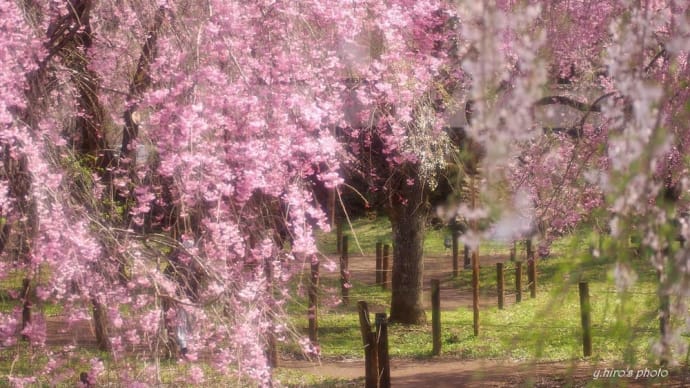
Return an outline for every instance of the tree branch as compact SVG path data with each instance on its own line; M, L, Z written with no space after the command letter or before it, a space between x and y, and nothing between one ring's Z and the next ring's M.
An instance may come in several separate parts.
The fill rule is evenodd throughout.
M664 48L662 48L650 61L643 71L648 72L649 72L658 59L666 55L666 49Z
M591 105L578 101L569 97L563 96L548 96L542 98L536 102L535 102L534 106L557 105L565 105L584 112L601 112L601 107L595 103Z

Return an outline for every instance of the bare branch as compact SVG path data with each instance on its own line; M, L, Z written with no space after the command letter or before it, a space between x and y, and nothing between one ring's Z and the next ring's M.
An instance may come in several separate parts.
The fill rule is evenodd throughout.
M565 105L584 112L601 112L601 108L599 105L595 104L590 105L565 96L547 96L549 97L544 97L539 100L534 104L535 106L556 105Z

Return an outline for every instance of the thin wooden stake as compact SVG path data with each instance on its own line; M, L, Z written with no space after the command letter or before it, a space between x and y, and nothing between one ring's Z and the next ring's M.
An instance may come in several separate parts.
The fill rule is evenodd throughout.
M660 282L659 293L659 323L660 335L663 342L670 330L670 298L668 294L664 289L663 285L662 272L658 270L657 274ZM668 356L665 350L660 358L660 362L661 366L666 366L668 363Z
M376 323L377 343L378 365L379 388L390 388L391 384L390 377L390 366L388 348L388 322L385 313L377 313L375 321Z
M380 285L382 281L382 269L383 243L379 241L379 242L376 243L376 271L375 273L376 285Z
M312 344L318 344L318 296L319 274L319 262L311 263L311 272L309 292L309 306L308 310L309 330L309 337Z
M24 278L22 281L22 286L21 297L23 302L22 305L22 331L31 324L32 318L31 286L31 280L28 278ZM28 342L29 337L22 333L22 339Z
M465 244L463 250L464 257L463 258L463 266L465 269L469 269L471 266L470 253L469 246Z
M528 261L528 277L530 292L530 296L532 299L536 298L537 280L536 262L533 258L532 260Z
M591 356L592 352L591 316L591 309L589 297L588 282L579 282L579 292L581 313L581 317L583 332L583 353L585 357Z
M459 260L459 245L458 243L459 231L453 228L452 233L452 266L453 270L452 275L454 278L458 278Z
M504 306L504 264L502 263L496 263L497 277L497 288L498 308L503 310Z
M386 243L383 248L382 267L382 274L381 281L382 287L384 290L388 288L388 284L389 262L389 256L390 246Z
M332 188L328 189L328 208L330 216L330 224L331 228L335 227L336 221L336 190L335 188Z
M365 388L377 388L378 375L377 358L376 333L372 332L369 316L368 306L365 301L359 301L358 305L360 328L364 347L365 357Z
M439 279L431 279L431 293L432 315L432 329L433 347L432 354L436 356L440 354L441 348L441 321L440 298L440 283Z
M479 335L479 270L480 272L479 263L479 258L478 253L475 249L472 253L472 266L473 272L472 276L473 298L473 323L474 335L477 336Z
M338 220L336 226L336 253L340 254L342 251L342 241L343 235L342 220Z
M278 355L277 342L274 330L275 324L275 316L272 312L270 315L270 328L267 334L267 347L266 352L269 365L271 368L275 368L279 367L279 359ZM267 259L264 264L264 272L266 279L266 290L269 295L274 295L273 272L272 262Z
M343 236L342 243L342 251L340 261L341 283L341 291L342 301L343 305L348 306L349 302L350 275L349 270L348 243L348 235Z
M522 299L522 262L517 261L519 262L514 263L516 264L515 269L515 273L516 299L516 303L520 303Z
M473 321L474 335L479 336L479 271L480 271L478 250L480 245L478 243L476 248L472 250L472 267L473 273L472 277L473 297ZM471 208L476 209L476 178L474 174L471 177ZM471 230L476 233L477 229L477 221L473 218L470 222Z

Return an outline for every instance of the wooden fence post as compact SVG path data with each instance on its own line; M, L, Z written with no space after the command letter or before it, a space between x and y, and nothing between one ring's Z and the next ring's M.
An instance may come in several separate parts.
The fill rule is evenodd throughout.
M452 275L455 279L458 275L458 271L459 263L458 264L459 248L458 239L459 235L459 231L453 228L452 233L452 265L453 271Z
M465 243L463 252L464 256L463 261L463 266L465 269L469 269L471 267L470 256L469 245L468 247Z
M583 332L583 353L585 357L591 356L592 352L591 316L591 309L589 297L588 282L579 282L579 292L581 313L581 317Z
M521 302L522 298L522 262L519 261L515 263L515 275L516 297L516 303L517 303Z
M473 298L473 321L474 335L477 336L479 335L479 275L480 277L479 257L478 253L479 245L472 252L472 268L473 272L472 276Z
M309 337L312 344L316 344L318 341L318 295L319 273L319 261L311 264L311 272L309 292L309 306L308 310L309 326Z
M371 330L368 307L366 301L359 301L358 305L360 328L364 347L365 357L365 388L377 388L378 377L377 354L376 333Z
M517 243L515 240L512 242L512 246L510 249L510 261L512 262L516 261L517 251Z
M532 260L528 261L528 279L530 291L530 297L532 298L536 298L537 275L536 268L536 262L533 258Z
M441 321L440 298L440 283L439 279L431 279L431 294L432 316L432 329L433 347L432 354L436 356L440 354L441 348Z
M496 266L497 274L497 278L498 308L503 310L504 306L504 264L502 263L497 263Z
M336 188L334 187L329 189L328 190L328 208L330 217L330 224L331 228L335 227L336 221Z
M343 236L342 243L342 251L340 260L341 284L341 291L342 301L343 305L348 306L349 304L349 296L350 278L349 269L348 246L348 235Z
M379 385L380 388L390 388L391 384L390 379L390 366L388 348L388 325L386 313L377 313L375 318L377 338L378 371Z
M659 325L660 333L662 341L670 331L670 298L668 294L664 289L663 284L662 273L661 271L657 271L659 282ZM660 362L661 366L666 366L668 363L668 355L665 350L660 358Z
M384 290L388 288L388 283L389 261L389 255L390 247L387 243L383 247L382 268L382 272L381 281L382 287Z
M342 251L342 240L343 236L342 231L342 220L338 220L336 224L336 253L340 254Z
M375 272L376 285L380 285L381 284L382 276L382 259L383 251L382 253L383 245L380 241L376 243L376 274Z
M22 278L22 290L20 295L22 302L22 326L21 324L22 331L31 324L32 318L32 308L33 306L31 300L31 280L28 278ZM94 317L105 317L105 311L102 312L102 314L98 314L97 306L94 303ZM22 334L21 338L25 341L29 340L29 336ZM101 327L106 327L101 325L96 325L96 331ZM105 325L105 321L101 324Z
M271 326L269 331L267 334L267 358L271 368L277 368L279 364L276 336L274 331L275 327L275 314L270 314ZM266 290L270 295L274 295L273 276L273 271L272 262L267 259L264 264L264 273L267 281Z

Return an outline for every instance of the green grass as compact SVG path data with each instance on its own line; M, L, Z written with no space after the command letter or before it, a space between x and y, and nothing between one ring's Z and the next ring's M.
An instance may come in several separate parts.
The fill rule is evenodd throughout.
M343 225L343 235L349 235L349 251L352 256L362 253L369 255L375 254L376 243L392 244L391 226L386 216L379 215L374 218L361 218L353 220L350 226L346 221ZM444 227L440 228L430 227L426 230L424 241L424 252L428 255L439 255L448 254L449 250L444 247L444 241L446 237L451 235L450 229ZM332 254L336 252L336 233L333 231L329 233L317 232L317 245L320 251L327 254ZM503 242L485 242L481 248L482 254L508 254L510 246Z
M287 368L278 368L275 374L276 378L281 381L282 386L293 388L303 387L318 388L335 388L356 387L360 387L364 385L364 378L349 380L316 375L299 370Z
M615 242L603 241L601 245L605 252L617 251L618 257L593 257L590 251L599 244L597 236L586 230L558 240L552 247L550 258L538 261L538 297L532 300L527 289L527 264L523 264L523 302L498 310L495 302L480 307L480 336L473 335L473 314L470 308L442 312L443 355L465 359L490 358L551 361L582 359L582 334L578 287L580 280L589 282L592 311L594 359L633 365L654 362L650 346L658 337L658 315L657 276L647 259L636 256L630 244L620 244L613 250ZM363 352L356 308L320 306L319 340L323 356L327 358L363 358ZM431 312L427 312L428 325L417 326L391 325L389 332L390 353L392 357L417 358L431 358ZM383 216L374 220L362 219L353 222L353 230L344 233L356 235L365 253L373 254L377 241L390 242L390 225ZM373 305L375 311L389 311L390 293L377 287L354 282L351 293ZM634 269L638 278L630 292L621 294L616 291L613 272L617 259ZM450 233L444 229L430 230L425 240L425 255L448 254L443 245L443 238ZM485 265L480 270L480 291L482 295L496 295L496 267ZM303 313L306 304L303 300L292 304L289 310L295 327L306 330L307 320ZM480 255L508 255L510 247L504 242L485 242L480 245ZM506 299L514 298L515 268L513 263L507 261L505 276ZM454 287L471 294L471 271L461 271L457 279L448 279ZM327 252L335 252L335 233L319 235L319 247ZM524 260L524 245L518 244L518 260ZM338 286L334 281L325 285L337 291Z
M19 298L22 288L23 280L26 276L25 271L16 270L12 270L2 279L0 279L0 313L8 313L21 306L22 304ZM62 313L62 306L51 303L37 303L34 308L40 310L45 316L53 316ZM50 272L45 267L41 267L37 274L38 284L46 284L49 280ZM31 291L31 299L35 301L37 299L35 294L36 280L33 280Z
M113 360L109 354L89 349L80 348L69 354L59 351L52 356L56 362L55 367L59 377L54 379L36 373L45 369L50 358L44 349L34 349L24 344L0 348L0 387L9 386L8 376L33 376L37 380L30 386L43 387L51 386L62 387L73 387L78 380L80 371L90 371L90 360L96 358L103 362L105 370L98 380L99 386L122 386L120 372L126 370L130 378L136 380L148 380L157 372L154 363L148 359L129 360L125 359ZM301 370L279 367L274 372L274 378L281 382L281 386L290 387L329 387L336 388L361 386L360 379L344 379L317 375ZM158 368L158 373L162 386L171 386L180 387L191 386L186 381L193 364L183 363L176 360L162 359ZM256 384L244 378L239 379L232 373L225 373L209 363L202 362L198 364L204 374L203 386L225 387L225 386L253 388Z
M444 354L465 359L494 358L553 361L580 358L582 354L579 296L576 285L568 287L556 288L549 292L543 288L539 290L537 299L530 299L528 293L523 293L523 302L498 310L495 305L480 307L480 335L476 338L473 333L473 312L467 308L442 312L442 337ZM654 307L657 299L652 287L639 287L637 293L622 297L599 283L590 288L595 358L605 360L626 360L634 363L643 360L649 352L649 343L655 334L658 323ZM338 359L361 358L363 353L357 313L353 307L322 308L319 317L319 341L324 357ZM429 324L420 326L392 325L389 330L390 355L394 357L415 358L426 358L432 355L431 316L429 311L426 316ZM353 289L357 291L359 296L370 294L372 298L361 298L370 302L375 301L371 313L387 310L388 293L380 291L378 287L355 283ZM307 318L293 310L293 323L306 332ZM642 306L652 307L645 310Z

